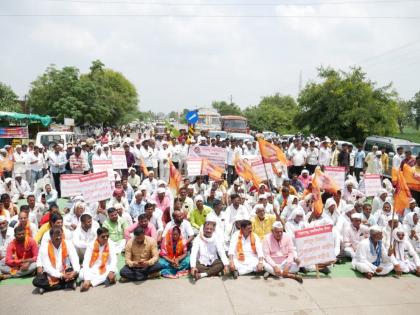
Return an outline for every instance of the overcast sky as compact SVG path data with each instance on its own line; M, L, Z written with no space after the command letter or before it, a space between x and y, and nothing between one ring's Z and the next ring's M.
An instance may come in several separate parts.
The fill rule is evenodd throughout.
M352 65L360 64L371 79L381 85L391 82L403 98L411 98L420 88L420 0L372 0L131 0L0 0L0 81L10 85L21 98L27 93L31 82L51 64L59 66L77 66L83 73L88 70L92 60L99 59L108 67L121 72L135 85L140 97L140 109L167 112L173 110L209 106L213 100L229 100L230 96L243 108L257 104L262 96L278 93L297 96L300 70L303 83L316 79L316 67L329 65L346 70ZM417 19L380 19L376 17L417 17ZM217 6L201 5L218 2ZM236 3L233 7L219 4ZM337 16L353 18L330 19ZM188 4L183 7L169 4ZM290 4L256 6L262 4ZM246 18L235 18L231 16L246 16ZM361 19L368 16L377 18ZM285 18L272 18L277 15ZM254 17L264 15L272 17Z

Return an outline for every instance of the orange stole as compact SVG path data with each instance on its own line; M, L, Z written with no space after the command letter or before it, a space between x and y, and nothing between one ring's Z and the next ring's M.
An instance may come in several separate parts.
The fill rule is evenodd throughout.
M244 261L245 259L245 255L243 250L242 239L242 230L241 232L240 230L237 244L237 248L238 260L240 261ZM255 238L252 232L250 233L251 243L251 247L253 251L256 255L257 252L256 251Z
M101 276L106 270L106 264L108 260L109 254L109 246L107 242L102 253L101 262L99 269ZM95 240L92 255L89 263L89 267L92 267L98 258L99 256L99 250L100 246L98 240Z
M54 252L54 247L51 240L50 239L48 246L48 255L51 263L54 268L56 268L56 258ZM63 269L64 270L66 269L65 260L68 255L67 248L66 244L64 239L62 239L61 247L62 249L62 254L61 252ZM51 276L48 276L49 284L52 285L59 283L59 279Z

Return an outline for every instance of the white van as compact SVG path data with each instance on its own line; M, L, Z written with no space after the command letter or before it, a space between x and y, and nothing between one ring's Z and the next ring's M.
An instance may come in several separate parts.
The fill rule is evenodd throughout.
M36 142L34 143L38 146L41 146L48 145L49 148L52 148L54 144L59 143L61 139L62 140L64 141L64 145L66 148L68 143L73 143L75 139L75 135L73 132L57 131L53 131L49 132L38 132L36 138Z

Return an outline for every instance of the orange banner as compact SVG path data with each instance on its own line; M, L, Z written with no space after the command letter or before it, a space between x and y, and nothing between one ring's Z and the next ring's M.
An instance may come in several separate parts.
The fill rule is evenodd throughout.
M273 163L278 161L282 164L287 166L290 165L290 161L287 158L285 154L280 148L275 145L270 143L267 141L263 139L258 139L258 142L261 155L263 159L264 163Z
M411 194L406 182L404 175L402 171L398 171L397 178L396 186L394 194L394 208L396 212L400 215L404 214L404 209L408 208L409 205L409 201L411 197Z

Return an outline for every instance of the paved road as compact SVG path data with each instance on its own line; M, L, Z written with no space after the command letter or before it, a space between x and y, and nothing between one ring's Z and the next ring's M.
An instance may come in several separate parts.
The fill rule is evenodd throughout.
M293 314L297 315L312 314L335 314L339 315L350 314L391 314L420 314L420 279L412 277L397 279L391 277L371 280L358 278L320 279L307 279L302 286L292 280L263 279L250 276L240 278L235 281L231 279L223 280L218 278L204 279L193 285L188 279L170 280L151 280L146 282L118 284L111 288L99 287L82 294L78 291L60 291L47 293L41 296L36 294L31 285L12 285L0 286L1 306L0 314L118 314L122 315L135 314L227 314Z

